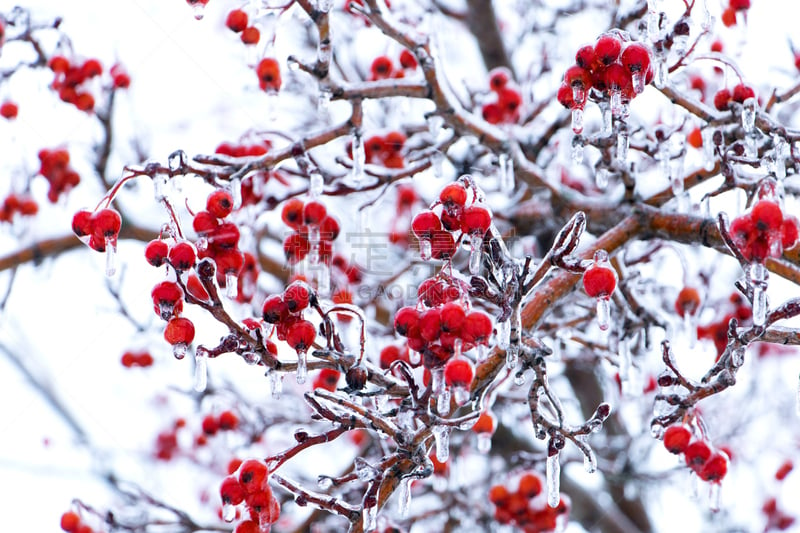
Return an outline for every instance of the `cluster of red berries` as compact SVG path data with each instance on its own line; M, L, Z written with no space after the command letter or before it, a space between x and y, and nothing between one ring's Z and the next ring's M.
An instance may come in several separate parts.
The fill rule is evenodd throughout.
M244 255L238 247L240 236L239 227L234 223L223 220L233 211L233 199L230 192L221 189L213 192L207 198L206 209L195 214L193 221L193 228L201 240L198 246L198 259L211 258L216 266L216 276L219 286L225 288L230 283L235 283L234 278L240 274L245 260Z
M441 190L438 200L431 210L421 212L415 216L412 222L412 231L419 240L422 259L450 259L455 254L457 243L453 234L460 232L459 240L465 237L476 240L481 240L491 225L492 217L487 207L478 202L476 194L469 195L467 188L460 181L446 186ZM442 207L439 212L433 210L438 206ZM470 195L471 197L469 205L466 204Z
M144 368L152 366L154 362L153 356L147 351L138 352L126 351L121 357L121 364L128 369L136 366Z
M396 66L391 58L385 55L378 56L373 61L370 67L370 81L374 81L383 79L400 78L405 77L407 71L412 71L417 68L418 64L415 56L407 49L403 49L400 54L398 60L400 68Z
M208 414L203 418L201 425L202 431L204 435L211 436L215 435L220 431L232 431L237 429L239 425L239 418L233 411L225 410L218 415Z
M50 58L48 65L56 76L50 87L57 91L61 100L74 105L79 110L89 112L95 108L95 98L89 91L85 83L103 74L103 67L99 60L92 58L86 60L81 63L72 63L65 56L55 55ZM113 65L109 71L112 87L120 89L130 87L130 77L121 65Z
M715 483L720 483L727 473L729 458L723 450L714 450L705 439L695 439L690 428L682 424L677 424L667 427L664 433L663 442L665 447L669 452L677 455L683 453L686 465L690 468L704 481Z
M260 533L268 530L268 526L277 522L280 515L280 506L268 484L269 469L263 461L255 459L247 459L238 468L238 475L234 472L223 480L220 487L220 495L223 506L223 520L232 521L236 515L236 506L243 503L249 515L249 519L238 523L234 533Z
M410 349L422 354L422 363L427 369L439 368L446 365L457 352L467 351L479 345L487 345L493 330L492 321L489 315L479 310L466 311L463 303L455 300L433 300L428 294L419 298L418 305L402 307L395 313L394 324L396 332L407 339L407 344ZM472 366L459 363L452 366L450 381L465 387L472 379Z
M553 508L548 505L542 490L543 484L541 477L535 472L526 472L520 477L515 490L511 490L503 484L493 485L489 491L489 501L495 505L494 517L499 523L514 525L526 533L532 533L549 532L558 530L560 524L566 521L570 506L566 497L562 496L557 506Z
M522 97L518 87L511 81L511 73L506 67L499 67L492 70L489 74L489 88L494 93L495 97L494 101L485 103L482 108L482 115L485 120L492 124L511 123L515 123L519 120L522 101Z
M752 87L739 83L732 90L725 88L720 89L714 96L714 105L717 110L723 111L728 109L733 101L742 105L745 101L755 97L755 93Z
M267 297L262 307L263 321L275 325L276 334L279 340L286 341L295 351L305 353L312 345L316 337L316 329L313 323L303 318L303 311L309 307L313 294L306 283L301 281L295 281L288 285L283 293Z
M40 168L39 173L47 179L49 183L48 198L52 203L56 203L62 195L80 183L80 175L69 165L70 161L69 152L63 148L55 149L43 149L38 152L38 156L40 163Z
M294 230L283 242L283 248L286 259L292 264L302 261L312 250L312 246L317 245L319 261L329 265L332 259L332 242L339 236L340 228L338 220L334 216L327 214L327 209L322 202L315 200L304 202L298 198L290 198L284 205L281 212L281 216L284 223ZM319 237L312 240L312 232Z
M737 24L737 12L746 12L750 7L750 0L729 0L729 6L722 12L721 19L722 23L727 27L731 27Z
M193 322L185 317L180 316L183 310L184 291L177 283L170 281L164 281L159 283L152 289L151 294L156 315L168 322L164 332L164 338L170 344L177 348L176 355L182 358L183 350L194 340L195 330Z
M364 143L365 163L381 165L387 168L403 168L405 163L402 151L406 141L406 137L402 132L396 131L391 131L384 136L378 135L374 135L366 139ZM352 159L352 145L348 146L348 154Z
M260 39L260 31L255 26L249 26L249 18L246 12L240 9L234 9L229 12L226 19L226 26L232 31L240 34L240 38L243 43L247 45L254 45L258 43Z
M733 220L730 227L731 237L746 260L762 263L769 257L779 257L785 249L793 248L798 242L798 219L792 215L784 216L780 206L777 202L767 198L759 199L749 212L742 215Z
M83 209L75 213L72 222L72 230L80 239L93 249L99 252L105 252L109 248L116 249L117 241L121 226L121 216L115 209L106 207L95 211Z
M789 514L778 506L777 500L775 497L771 497L766 500L762 506L762 512L766 515L767 521L764 531L767 532L775 530L780 531L785 531L790 529L796 523L796 517Z
M727 346L728 340L727 334L729 322L731 318L736 318L740 323L752 319L752 310L739 293L735 292L730 295L729 302L733 305L733 309L727 312L718 320L707 325L697 327L697 334L699 339L706 339L710 340L714 343L717 353L717 359L721 356Z
M0 116L8 120L11 120L16 118L18 114L18 105L10 100L5 100L0 106Z
M32 216L37 214L38 210L38 204L30 195L24 194L19 194L10 193L5 199L0 209L0 222L12 222L16 214L22 216Z
M654 75L651 63L651 53L644 44L636 42L624 43L617 34L608 33L600 36L594 45L585 45L576 52L576 64L566 70L562 84L557 92L557 100L568 109L583 109L590 90L594 89L596 95L602 98L608 93L619 96L622 102L627 102L643 91L644 87L652 81Z
M69 533L95 533L95 530L90 526L82 521L82 519L79 514L73 511L67 511L62 514L60 520L60 526L63 531Z

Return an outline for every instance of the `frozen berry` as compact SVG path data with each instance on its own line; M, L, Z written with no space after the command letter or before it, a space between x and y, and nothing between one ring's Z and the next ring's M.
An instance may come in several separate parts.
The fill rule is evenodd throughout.
M608 299L613 292L616 286L617 278L616 272L610 267L595 264L587 269L584 273L583 278L583 286L586 293L589 297Z

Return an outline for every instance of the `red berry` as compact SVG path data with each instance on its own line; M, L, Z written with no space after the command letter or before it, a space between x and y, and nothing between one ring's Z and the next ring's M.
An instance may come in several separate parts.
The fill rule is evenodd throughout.
M439 259L446 260L451 258L455 254L456 248L453 236L448 231L442 230L434 232L431 238L431 256L435 259Z
M645 73L649 71L651 63L650 53L646 46L635 42L628 45L623 51L620 58L620 62L631 74L639 72Z
M757 230L765 232L771 232L780 231L783 221L783 215L780 207L777 203L770 200L762 199L757 202L753 207L750 215Z
M578 49L576 53L575 60L576 65L582 68L587 69L591 69L595 61L595 47L591 45L586 45Z
M453 183L444 187L440 193L439 198L442 203L447 207L449 205L455 205L462 206L466 203L467 197L467 192L464 186L459 183Z
M402 307L396 312L394 320L394 328L397 333L402 336L407 336L409 331L413 328L418 328L420 317L420 313L413 307Z
M16 103L9 101L4 101L0 106L0 116L9 120L16 118L18 114L18 106Z
M100 62L96 59L88 59L82 64L80 72L81 76L85 79L91 78L102 74L102 66Z
M247 45L254 45L258 43L260 39L260 32L257 28L253 27L247 27L240 33L240 38L243 43Z
M588 90L592 85L592 78L589 70L583 68L577 65L573 65L566 70L564 77L564 83L570 87L577 87L584 90Z
M506 506L511 495L507 488L504 486L499 484L497 485L493 485L489 490L489 501L499 508L506 507Z
M728 468L728 459L726 455L719 452L715 452L708 458L698 472L698 476L703 480L706 481L719 483L726 475Z
M267 478L269 474L268 468L264 462L256 459L248 459L242 463L239 469L239 482L242 486L248 495L256 493L263 490L266 486Z
M493 415L489 411L485 411L481 413L472 429L473 432L479 434L483 433L487 433L491 434L495 432L496 426L496 421Z
M92 226L93 228L92 211L83 209L76 212L73 217L72 224L72 231L79 237L84 237L93 233Z
M288 307L284 301L282 295L272 295L266 299L263 305L262 312L264 320L269 323L275 324L285 318L288 313Z
M327 241L332 241L336 239L340 232L340 226L337 218L331 215L326 215L319 224L319 229L320 239Z
M431 240L434 232L441 230L442 226L440 218L433 211L423 211L415 216L411 225L413 233L420 239L426 239Z
M721 16L721 20L724 26L729 27L735 26L737 21L736 20L736 10L729 7L722 12Z
M215 190L207 199L206 210L214 216L221 219L229 215L233 209L233 199L231 193L225 190Z
M114 239L119 233L121 226L121 217L118 211L112 208L106 208L96 211L92 216L92 221L93 235Z
M528 472L521 476L518 486L518 492L528 499L532 499L542 492L542 482L540 477L536 473Z
M284 240L283 248L286 259L293 264L303 260L308 254L310 250L310 244L307 238L299 233L293 233Z
M340 372L336 370L327 368L323 368L317 376L313 384L313 389L321 388L333 392L335 391L341 376Z
M304 224L309 225L319 225L323 219L327 216L327 209L323 203L316 201L306 203L303 209L303 216Z
M171 318L164 331L164 336L167 342L172 345L176 345L180 344L187 345L193 341L195 333L194 325L189 319L182 317Z
M690 443L684 450L686 464L695 470L701 467L711 455L711 451L708 445L705 441L696 440L696 441Z
M583 287L588 296L595 298L599 298L608 299L616 287L617 277L615 270L606 266L595 264L590 267L584 272L583 279Z
M492 91L497 91L505 87L511 79L511 73L509 69L505 67L497 67L489 72L489 86Z
M218 424L220 430L226 431L235 430L239 424L239 420L237 415L233 412L229 410L225 410L219 415Z
M170 247L168 257L171 265L178 271L185 271L193 267L196 262L196 252L193 245L188 242L183 241L177 243Z
M218 228L220 224L216 217L207 211L201 211L196 213L193 219L193 228L196 233L201 236L207 235Z
M48 62L48 66L54 73L58 73L63 74L69 69L70 63L68 59L63 56L59 55L53 55Z
M268 91L277 91L281 88L282 81L279 64L275 58L263 58L256 67L256 72L259 79L261 89Z
M383 55L374 59L370 67L371 79L376 80L390 78L394 71L394 67L392 61L389 57Z
M75 533L77 530L81 522L81 520L78 514L72 511L68 511L63 513L60 520L60 525L62 530L69 533Z
M161 266L167 258L169 251L169 247L167 243L159 239L155 239L150 241L145 248L145 257L148 263L156 267Z
M692 316L696 314L701 302L700 296L698 290L692 287L687 286L680 291L675 302L675 308L676 312L680 317L684 317L686 313Z
M234 533L261 533L262 529L257 521L249 520L244 520L246 521L239 522L235 528Z
M783 481L793 469L794 466L792 461L788 458L779 468L776 472L775 479L779 481Z
M500 124L503 120L504 114L502 109L499 104L495 103L488 103L483 106L481 111L482 117L485 121L491 124Z
M798 228L800 224L795 216L789 215L785 217L781 226L781 235L782 247L785 249L789 249L793 247L797 244L799 236L798 233Z
M464 341L473 344L488 344L488 340L492 332L492 323L491 319L486 313L479 311L471 311L466 315L464 323L461 329Z
M384 138L383 141L384 152L392 152L396 153L401 151L403 148L407 139L405 135L402 132L396 131L389 132Z
M461 230L470 235L474 235L483 236L488 230L491 223L491 215L486 208L475 205L464 208L461 217Z
M692 437L691 431L685 425L672 425L666 429L663 440L665 448L671 453L676 454L682 453L688 447Z
M176 283L169 281L165 281L158 284L152 289L151 294L156 314L166 321L179 313L182 309L183 290Z
M559 103L563 106L568 109L572 109L575 105L574 97L572 88L568 85L566 83L562 83L559 88L557 92L557 99Z
M290 198L284 205L281 212L281 217L284 223L290 227L296 229L300 228L303 224L303 217L304 205L303 201L297 198Z
M740 83L736 85L733 89L732 94L732 98L734 102L742 103L746 100L750 98L755 98L754 90L750 87Z
M229 476L224 479L220 487L220 496L223 504L234 505L238 505L243 502L246 495L244 488L237 478L233 476Z
M399 347L394 345L388 345L381 350L379 358L380 366L383 369L388 369L391 365L391 364L400 359L407 360L407 358L403 359L403 353Z
M288 328L286 339L287 343L294 349L297 351L306 351L313 343L316 337L316 329L312 323L306 320L299 320Z
M226 26L231 30L237 33L242 32L248 25L248 17L247 13L240 9L234 9L229 12L226 19Z
M439 336L441 332L441 317L439 308L434 308L422 312L419 316L419 333L422 338L430 342L435 341Z
M89 93L78 93L75 99L74 104L79 110L84 111L92 111L95 105L95 100L93 96Z
M466 358L452 358L446 364L444 372L445 381L448 386L463 387L467 387L472 381L474 375L474 371L471 363Z
M751 4L749 0L729 0L729 6L730 8L738 11L745 10L749 9Z
M604 70L604 79L606 87L610 90L624 92L627 87L631 84L631 75L624 67L617 63L614 63Z
M594 47L594 54L597 60L607 66L612 64L619 58L622 48L622 43L615 35L602 35L597 41Z
M405 69L414 69L419 65L416 58L409 50L405 49L400 52L399 61L400 65Z
M518 110L522 103L522 97L518 90L507 87L497 90L498 98L498 104L502 111L508 115L510 115L506 117L510 120L516 119L513 116Z
M240 232L236 224L229 222L225 222L218 226L207 235L209 246L217 248L233 249L237 246L240 236Z
M308 288L306 284L300 281L296 281L291 283L284 292L283 300L289 312L294 313L300 312L308 306L310 296Z
M214 435L218 432L219 428L219 422L217 418L211 414L207 414L203 419L201 425L202 430L204 434L209 435Z
M461 304L454 302L448 302L442 307L440 312L441 322L441 329L445 332L458 333L462 328L466 317L466 313Z
M693 148L700 149L703 145L702 133L700 128L694 128L687 136L687 141Z

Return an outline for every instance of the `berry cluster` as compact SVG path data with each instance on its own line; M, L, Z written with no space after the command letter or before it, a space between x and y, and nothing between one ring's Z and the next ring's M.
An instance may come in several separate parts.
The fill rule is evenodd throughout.
M17 214L21 216L34 216L38 211L38 204L30 195L24 194L17 194L11 193L4 200L0 209L0 222L12 222Z
M557 506L553 508L548 505L542 491L543 483L539 475L535 472L525 472L519 479L516 489L512 491L504 485L498 484L491 487L488 495L490 502L495 505L494 517L499 523L514 525L526 533L534 533L554 531L559 530L559 525L567 520L570 505L566 497L562 496Z
M121 364L128 369L136 366L144 368L152 366L154 362L153 356L147 351L136 352L130 351L125 351L121 357Z
M480 345L487 345L493 329L491 319L488 314L478 310L466 310L463 301L454 299L445 301L432 298L423 292L416 307L408 306L400 308L396 313L394 319L394 326L397 333L407 338L408 348L422 354L422 364L429 369L445 367L454 356ZM451 383L466 388L472 380L472 369L468 362L457 357L453 360L463 362L453 363L449 370Z
M63 101L71 104L81 111L91 112L95 106L95 97L88 91L87 82L102 75L103 67L99 60L92 58L86 60L81 63L72 63L65 56L55 55L50 58L48 65L55 75L51 88L58 92L59 98ZM126 71L119 65L114 65L109 70L112 86L116 88L127 88L130 84L130 78Z
M495 97L494 101L485 103L482 108L483 119L492 124L511 123L516 123L520 117L520 109L522 102L521 94L518 88L511 79L511 73L506 67L499 67L492 70L489 74L489 88L494 93Z
M750 8L750 0L729 0L729 6L722 12L721 19L722 23L727 27L731 27L737 24L737 13L741 12L744 13Z
M712 483L720 483L727 473L729 459L727 454L721 450L713 450L710 444L704 439L698 439L694 437L690 428L682 424L677 424L667 427L664 433L663 442L665 447L669 452L677 455L683 453L686 465L690 468L704 481Z
M396 66L391 58L385 55L378 56L373 61L370 67L370 81L374 81L383 79L404 78L408 71L412 71L416 69L418 65L416 58L409 50L403 49L400 54L398 60L400 68Z
M83 242L93 249L99 252L104 252L108 249L116 249L117 241L121 226L121 216L115 209L106 207L95 211L84 209L75 213L72 222L72 230Z
M225 410L218 415L208 414L202 419L201 427L203 436L213 436L222 431L233 431L237 429L239 425L239 418L233 411ZM197 441L197 444L205 444L205 441Z
M69 153L66 149L60 148L55 149L43 149L39 151L38 156L40 163L40 168L39 173L47 179L49 183L48 198L52 203L56 203L62 195L80 183L80 175L69 165L70 161Z
M796 518L778 507L778 503L776 497L769 497L762 506L762 511L766 516L767 520L767 524L764 530L766 532L774 530L783 531L789 530L796 523Z
M467 182L474 193L470 195L464 184L460 181L446 186L440 192L439 199L430 210L417 214L412 221L412 231L419 240L421 257L425 260L432 258L448 260L455 254L457 242L453 235L459 235L458 240L469 238L473 250L479 247L492 222L492 216L487 206L482 205L478 200L478 195L473 185ZM439 205L441 210L433 211Z
M780 206L777 202L767 198L761 198L752 208L749 212L742 215L733 220L730 227L730 234L739 250L747 261L762 263L769 257L779 257L785 249L793 248L798 242L798 219L793 216L784 216Z
M387 168L403 168L405 163L402 151L406 141L406 137L402 132L396 131L391 131L384 136L374 135L366 139L364 143L365 161L367 163L381 165ZM348 153L352 159L352 147L348 145Z
M260 39L260 31L255 26L249 26L249 18L246 12L240 9L234 9L229 12L226 19L226 26L235 33L239 33L241 41L247 45L254 45L258 43Z
M558 100L565 108L583 111L587 98L593 89L593 97L604 99L610 94L613 108L617 107L614 102L627 103L643 91L645 86L651 82L654 75L651 63L651 53L644 44L637 42L624 43L618 34L607 33L600 36L594 45L585 45L576 52L576 64L567 69L557 95ZM616 115L619 111L612 109Z
M326 206L319 201L315 200L304 202L298 198L291 198L285 203L281 213L282 220L288 226L294 230L284 241L283 246L285 257L292 265L301 261L317 246L318 260L326 264L330 264L332 257L332 242L338 237L340 229L338 220L334 216L328 215Z
M60 520L60 526L63 531L69 533L95 533L94 529L83 521L79 514L73 511L67 511L62 514Z
M720 89L714 96L713 102L716 109L722 111L729 109L732 102L743 104L745 101L755 97L755 93L752 87L739 83L732 90L725 88Z
M0 106L0 116L8 120L12 120L16 118L18 114L18 105L10 100L5 100Z
M182 358L185 354L186 348L194 340L195 332L194 325L191 320L180 316L182 312L184 295L183 289L176 283L171 281L162 281L152 289L151 294L156 314L168 323L163 334L165 340L174 347L176 358Z
M263 461L255 459L247 459L238 467L238 474L234 473L223 480L220 487L220 495L223 506L223 519L230 522L236 517L236 506L243 504L250 518L238 524L235 533L258 533L269 530L268 526L275 523L280 515L280 506L268 484L269 469Z
M275 325L276 334L279 340L285 341L298 353L305 353L311 346L316 338L316 329L313 323L303 318L303 311L316 299L306 283L301 281L295 281L290 284L282 294L278 294L267 297L263 305L262 311L264 321Z

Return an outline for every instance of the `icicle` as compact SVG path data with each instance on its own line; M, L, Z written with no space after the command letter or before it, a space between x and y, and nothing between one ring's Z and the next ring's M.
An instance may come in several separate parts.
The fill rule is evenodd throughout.
M298 384L302 384L306 382L308 370L307 365L307 350L297 350L297 356L298 360L297 363L296 376L296 380Z
M448 461L449 457L449 439L450 427L442 425L438 425L431 428L435 439L435 452L437 461L444 463Z
M764 264L755 262L750 265L750 282L753 292L753 325L760 326L764 324L766 320L767 309L768 305L767 300L766 293L768 278L768 272Z
M198 1L192 4L192 10L194 18L199 21L203 19L204 15L205 3L201 2L202 1Z
M502 322L497 322L496 342L497 346L501 349L505 349L509 346L510 334L511 334L510 319L507 319Z
M560 502L560 470L559 453L557 452L552 455L548 456L546 462L546 471L547 499L548 505L552 508L556 508Z
M364 532L368 532L375 531L377 527L377 505L372 505L374 506L364 507L363 512L363 528Z
M274 400L280 400L282 393L282 389L283 375L278 372L270 369L267 373L268 382L271 396Z
M506 349L506 367L512 371L516 369L519 359L521 336L522 329L520 307L517 306L509 319L508 346Z
M188 349L188 345L184 343L180 343L173 345L173 353L174 357L178 360L182 360L186 356Z
M420 256L421 260L426 261L430 260L432 257L432 241L426 237L419 239L420 252ZM472 259L472 253L470 256L470 269L471 271ZM478 262L480 258L478 254Z
M105 237L105 251L106 259L105 272L107 277L112 277L116 272L116 237Z
M647 0L647 7L648 11L647 18L647 33L650 39L654 41L657 40L659 31L658 22L657 0Z
M454 386L452 391L455 401L458 406L463 406L467 404L471 396L470 391L467 387L459 386Z
M663 426L657 421L655 420L651 422L650 428L650 432L652 437L659 440L663 438L663 435L665 430Z
M513 159L507 154L503 153L498 157L500 179L499 188L501 193L509 193L514 191L515 185L515 175Z
M186 153L182 150L177 150L168 155L168 166L169 170L173 173L177 173L182 171L187 164L187 157Z
M359 480L364 482L372 480L375 476L376 472L375 470L367 461L360 457L357 457L354 462L354 466L356 474Z
M713 140L715 130L712 128L705 128L701 132L703 147L704 169L709 170L713 169L715 164L715 146Z
M168 179L166 175L160 174L153 178L154 192L154 197L157 202L161 202L167 198L167 193Z
M741 115L742 125L745 133L749 134L753 131L755 123L757 103L755 96L745 100L742 104L742 117Z
M238 294L238 277L235 271L229 271L225 273L226 292L226 296L230 299L235 299Z
M683 322L684 332L688 341L688 348L694 348L696 344L698 339L697 334L697 328L695 322L695 315L686 311L683 317Z
M436 397L437 405L437 409L438 413L443 414L447 414L450 410L450 406L451 394L449 388L445 387Z
M609 104L606 100L601 100L598 104L601 114L602 121L602 125L601 134L604 136L610 136L613 132L613 124L611 108Z
M491 451L492 441L492 434L488 432L483 432L476 435L477 445L477 450L482 454L487 454Z
M627 131L620 130L617 135L616 144L616 159L621 163L625 163L627 159L628 155L629 145L629 139Z
M608 186L609 182L609 171L605 168L601 167L596 169L595 176L595 184L597 188L601 190L605 190Z
M745 347L739 347L731 351L731 365L736 368L740 367L744 364L746 350Z
M716 513L720 510L721 483L717 482L713 482L709 484L709 510Z
M574 137L572 141L571 154L571 159L574 165L578 165L582 164L584 157L584 141L582 137L578 135Z
M332 49L331 45L330 40L326 41L319 41L317 49L317 62L324 64L329 64L331 60Z
M428 130L434 142L438 139L444 124L444 119L439 115L431 115L427 118Z
M474 234L469 237L470 244L469 271L472 275L476 275L479 273L480 269L482 254L482 247L483 237L478 234Z
M621 90L617 89L610 89L610 106L612 117L618 118L621 116L622 106L622 94Z
M665 54L663 53L656 52L653 54L654 64L654 83L656 87L660 89L665 87L667 85L668 71Z
M591 448L587 448L584 452L584 458L583 462L585 471L591 474L596 472L597 468L597 460L595 454Z
M420 364L421 360L421 355L419 351L409 349L408 353L409 355L409 363L413 366L417 366Z
M234 209L239 209L242 205L242 194L241 179L237 177L232 177L229 182L228 187L229 191L231 194Z
M353 165L351 174L352 180L356 186L360 185L363 181L364 177L364 167L366 160L366 153L363 138L360 132L356 131L353 135L352 142Z
M482 344L477 346L477 361L480 363L485 362L488 358L488 347Z
M410 488L411 480L410 478L405 478L400 480L398 490L398 514L401 518L405 518L409 512L411 500L411 492Z
M204 348L198 347L195 354L195 364L194 383L193 387L196 392L205 392L207 385L207 368L208 356L207 352Z
M629 387L631 364L631 355L629 339L619 339L619 375L621 386L623 393L628 391Z
M572 130L576 135L580 135L582 133L584 125L584 117L583 108L580 106L576 106L572 108L571 115L571 124Z
M786 177L786 171L785 160L787 156L787 143L782 139L776 136L774 140L775 175L780 181Z
M453 344L454 354L453 352L453 357L457 358L458 357L462 356L462 352L463 342L461 338L456 338Z
M635 94L640 94L644 91L645 85L646 73L640 70L632 73L632 79L633 89Z
M225 522L230 523L235 519L236 515L236 506L230 503L224 503L222 506L222 517Z

